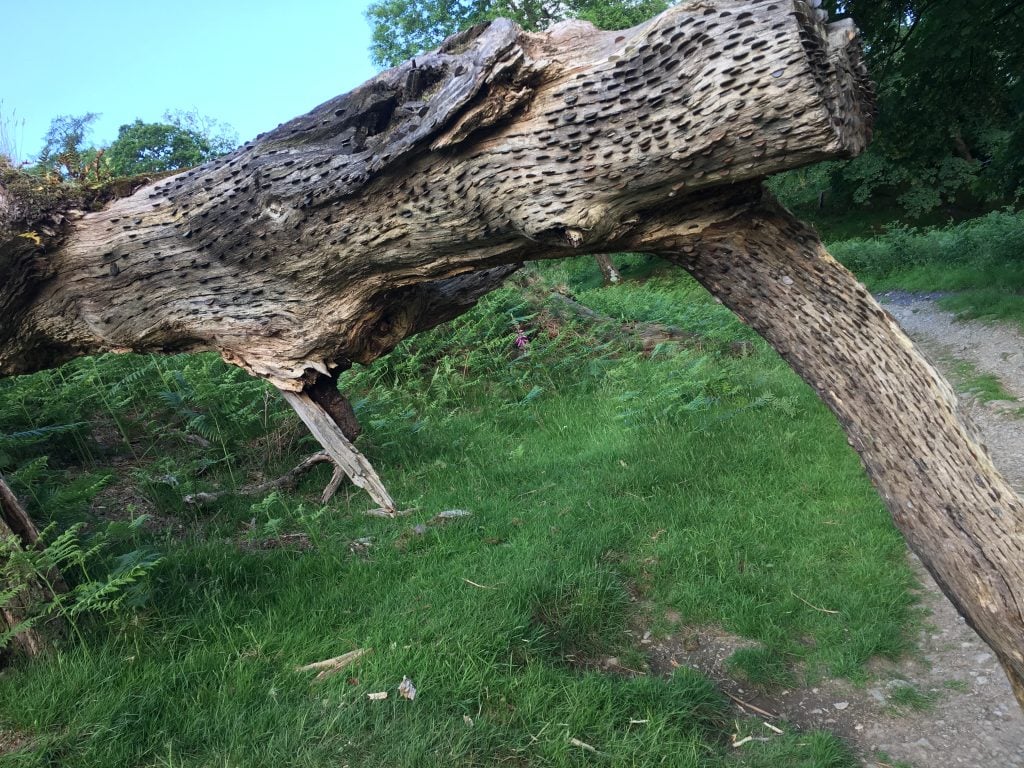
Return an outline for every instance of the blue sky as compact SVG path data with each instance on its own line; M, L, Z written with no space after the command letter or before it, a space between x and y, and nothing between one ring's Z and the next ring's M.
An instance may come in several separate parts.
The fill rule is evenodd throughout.
M0 85L0 119L14 117L14 136L21 159L37 154L52 116L96 112L101 114L90 137L95 144L111 142L121 124L135 120L157 121L166 110L192 110L232 125L242 142L358 85L376 73L369 59L370 30L363 13L370 0L175 0L166 3L149 0L0 0L4 25L4 58L7 63Z

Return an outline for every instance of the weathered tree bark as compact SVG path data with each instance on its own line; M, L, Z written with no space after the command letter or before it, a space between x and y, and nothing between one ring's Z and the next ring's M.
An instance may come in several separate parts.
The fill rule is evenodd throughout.
M869 91L852 24L824 26L801 0L726 0L683 4L632 30L605 33L580 22L560 23L544 34L526 34L506 20L480 26L257 139L222 159L146 187L95 212L39 210L30 189L0 191L0 267L13 278L0 286L0 374L25 373L83 354L109 350L158 351L213 350L285 390L298 392L353 361L371 362L407 336L463 312L526 259L606 251L609 242L643 226L644 215L683 194L755 178L820 159L856 154L867 142L870 123Z
M631 30L605 33L583 23L562 23L542 34L526 34L507 21L480 26L249 143L221 160L142 188L91 213L36 199L48 193L0 181L0 266L10 277L0 288L0 375L35 371L81 354L110 350L158 351L211 350L278 386L335 459L390 512L395 507L375 472L351 445L331 391L338 370L385 355L403 338L462 313L528 259L631 250L662 253L682 264L774 344L838 415L908 541L970 621L996 651L1024 697L1024 587L1021 502L1004 483L958 414L952 392L853 278L826 255L813 233L763 197L759 182L767 175L818 160L855 155L870 138L873 103L854 27L848 22L827 25L806 0L693 0Z

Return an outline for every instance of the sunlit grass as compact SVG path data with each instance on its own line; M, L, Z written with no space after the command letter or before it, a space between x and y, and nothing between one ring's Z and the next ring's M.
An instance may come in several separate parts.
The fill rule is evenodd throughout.
M187 358L164 359L130 387L126 368L104 378L121 398L93 399L96 409L121 409L121 427L142 459L142 496L158 514L185 527L151 534L164 553L146 607L88 625L88 642L0 676L0 721L32 735L29 748L7 759L18 765L272 766L511 765L852 766L847 748L827 734L803 734L750 743L739 754L727 745L734 726L726 699L698 673L680 668L671 678L598 672L598 660L613 654L644 673L639 634L671 608L687 624L713 624L760 642L764 665L785 676L797 661L806 674L860 676L872 655L899 656L908 646L914 620L911 578L900 539L833 417L775 355L683 275L667 275L637 256L635 270L646 280L600 290L588 263L552 264L542 278L568 282L585 303L615 320L671 323L704 337L698 348L664 347L650 357L596 340L581 326L552 327L544 317L543 294L526 301L516 289L489 298L474 313L409 343L377 367L352 373L348 383L367 431L360 444L411 516L388 521L364 516L370 500L351 490L321 510L314 499L330 473L324 466L297 491L263 500L231 496L198 512L181 503L185 492L236 486L243 478L277 473L315 449L276 400L265 402L259 383L229 379L219 363ZM42 400L16 381L0 391L11 426L46 417L92 423L80 404L86 379L70 368L70 394L51 378ZM88 429L10 446L12 467L42 448L63 451L37 487L50 488L81 463L95 472L110 465ZM319 683L295 667L359 648L372 650L344 672ZM516 324L529 329L531 343L524 353L512 346ZM420 691L414 702L396 694L403 675ZM441 523L436 513L457 507L472 515ZM310 549L289 546L285 533L306 533ZM729 350L738 338L750 342L752 352L739 358ZM224 408L222 386L242 399ZM126 365L125 358L104 358L97 365ZM66 514L86 515L82 500ZM387 690L384 702L366 696Z

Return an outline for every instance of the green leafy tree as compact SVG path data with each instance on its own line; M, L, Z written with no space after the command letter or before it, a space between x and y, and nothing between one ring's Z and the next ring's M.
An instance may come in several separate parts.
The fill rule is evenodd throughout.
M117 138L106 151L105 159L112 176L124 176L171 171L195 166L230 151L238 142L227 127L191 112L169 113L164 114L164 122L146 123L138 119L133 123L121 126Z
M832 164L823 187L842 203L885 205L895 203L907 214L920 215L944 205L959 204L982 207L1007 203L1024 192L1024 54L1024 6L1017 0L823 0L831 17L852 16L862 31L869 68L877 84L879 108L874 141L865 154L845 164Z
M511 18L527 30L536 31L568 18L586 19L603 29L626 28L639 23L665 10L671 3L667 0L378 0L369 6L366 14L372 28L371 56L376 65L393 66L424 51L437 47L447 36L479 22L501 17Z
M84 181L91 172L98 175L101 152L85 144L93 124L100 115L96 113L88 113L79 116L63 115L52 119L49 129L44 138L44 145L38 156L35 169L40 172L78 181Z

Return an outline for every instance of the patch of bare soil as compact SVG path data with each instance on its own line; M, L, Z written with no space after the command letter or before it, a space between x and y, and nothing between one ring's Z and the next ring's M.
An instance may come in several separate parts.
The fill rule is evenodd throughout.
M751 642L716 628L688 628L665 638L649 638L645 641L652 670L666 674L683 664L709 675L737 705L738 712L778 723L784 721L803 729L824 729L842 736L859 752L866 767L879 768L905 764L917 768L1024 768L1024 716L993 653L964 622L917 559L908 552L922 585L922 605L929 614L918 642L919 654L896 662L878 661L871 666L872 680L862 687L843 680L825 680L813 687L766 692L734 679L724 663L736 650L751 646ZM971 321L960 322L935 304L934 297L897 293L883 297L886 307L936 366L956 384L953 367L963 360L998 378L1005 390L1024 401L1024 337L1014 328ZM1024 491L1024 421L1015 412L1022 403L980 403L963 394L965 404L1000 470L1018 490Z
M0 757L12 754L25 747L29 742L29 737L25 734L10 730L0 727Z

